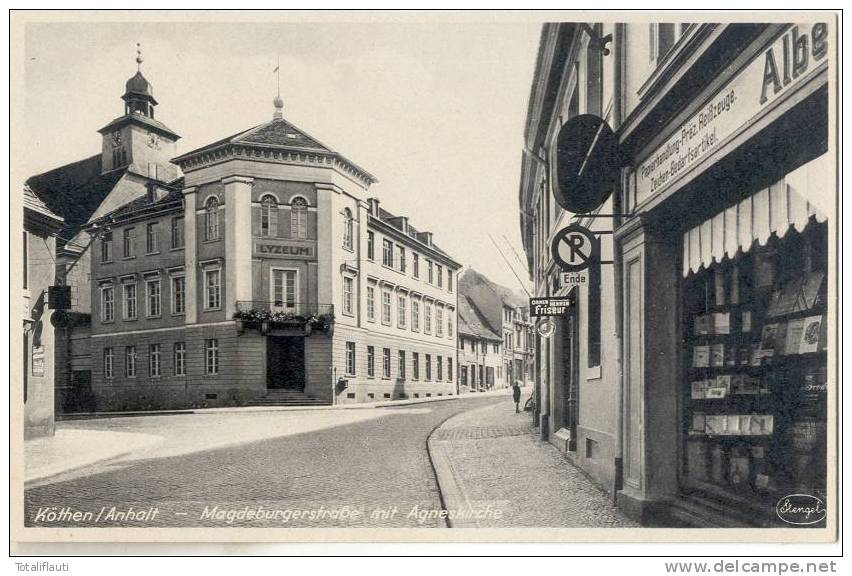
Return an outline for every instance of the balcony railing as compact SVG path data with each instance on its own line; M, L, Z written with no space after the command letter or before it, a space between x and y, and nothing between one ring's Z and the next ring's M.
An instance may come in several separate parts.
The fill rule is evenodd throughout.
M271 315L283 318L290 316L294 318L299 318L306 319L312 316L334 315L334 304L308 303L288 303L281 301L237 301L237 313L242 315L245 314L255 313L258 315Z

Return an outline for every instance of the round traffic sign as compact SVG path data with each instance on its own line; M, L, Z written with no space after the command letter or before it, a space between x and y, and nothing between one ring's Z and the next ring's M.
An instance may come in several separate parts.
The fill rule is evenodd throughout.
M548 338L553 335L556 327L554 322L550 318L546 318L538 324L537 329L538 334L544 338Z
M598 242L592 231L578 224L572 224L560 230L554 237L551 246L551 255L565 272L573 272L583 270L598 261Z
M582 114L569 119L560 130L557 140L555 198L558 204L566 210L573 213L587 213L597 208L607 200L616 186L620 172L620 162L618 140L606 121L599 117L591 114Z

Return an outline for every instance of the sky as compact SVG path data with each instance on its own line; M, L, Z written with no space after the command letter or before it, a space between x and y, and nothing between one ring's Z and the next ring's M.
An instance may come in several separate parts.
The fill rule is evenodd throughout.
M529 288L519 228L518 199L524 124L541 26L539 22L217 22L174 22L28 23L25 29L24 105L28 138L24 162L28 174L38 173L99 153L102 136L96 131L123 113L124 82L136 72L136 43L140 42L144 61L141 67L159 102L155 117L180 135L179 154L272 119L276 84L275 65L280 57L280 80L285 118L380 179L370 190L390 212L406 215L417 229L433 231L435 242L463 265L474 268L511 289L522 287L488 236L492 235Z

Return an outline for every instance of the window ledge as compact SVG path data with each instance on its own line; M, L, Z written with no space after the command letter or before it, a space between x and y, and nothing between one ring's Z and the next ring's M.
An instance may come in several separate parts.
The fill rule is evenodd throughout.
M181 246L177 247L172 247L170 250L170 252L174 252L184 250L185 248L185 246Z
M132 260L136 258L136 256L125 256L121 258L125 261L128 260Z
M150 252L146 252L145 255L148 256L161 254L161 251L157 250L158 251Z

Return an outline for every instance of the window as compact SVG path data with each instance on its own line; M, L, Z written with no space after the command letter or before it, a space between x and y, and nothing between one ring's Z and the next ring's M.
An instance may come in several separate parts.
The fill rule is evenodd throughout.
M353 278L346 276L343 279L343 303L344 313L349 314L353 314Z
M264 195L261 199L261 237L273 237L277 236L278 213L278 207L276 199L270 195Z
M157 223L148 223L146 226L146 253L150 254L159 252L159 236L157 227Z
M105 263L112 261L112 256L113 236L112 232L108 232L103 235L101 241L101 262Z
M271 290L274 308L295 309L297 302L297 270L271 269Z
M448 310L447 319L447 325L448 337L452 338L453 336L454 328L453 315L452 311Z
M307 239L308 217L308 209L307 202L304 198L297 197L292 200L291 205L291 238L300 239Z
M185 276L174 276L171 280L171 314L184 314L185 312L186 301L185 286Z
M221 272L218 268L211 270L205 270L204 274L205 284L205 310L215 310L221 308Z
M447 357L447 373L448 381L451 382L453 381L453 360L451 357Z
M391 376L391 352L390 348L383 348L383 378L389 379Z
M382 262L384 266L393 267L393 244L390 240L384 239L383 242L383 258Z
M371 261L375 259L374 248L375 250L375 235L373 231L368 231L367 236L367 258Z
M219 352L218 339L207 339L205 342L205 375L217 375L219 372Z
M137 317L137 287L135 282L133 283L128 283L123 285L124 306L123 315L125 320L135 320Z
M406 376L406 357L405 351L399 349L398 354L398 379L404 380Z
M443 268L440 264L436 266L437 270L437 284L438 288L443 287Z
M426 353L425 358L425 380L429 381L430 379L431 381L431 355Z
M448 269L447 272L447 284L448 292L452 293L453 291L453 280L454 276L452 271Z
M375 288L372 286L367 286L367 314L369 320L375 320Z
M432 326L432 305L428 302L423 306L425 307L424 314L424 333L431 334Z
M440 355L436 357L437 377L437 381L442 381L443 379L443 362L442 355L441 357Z
M158 343L149 345L149 377L159 377L161 373L161 344Z
M136 377L136 346L127 346L125 349L125 376L129 378Z
M459 383L463 386L468 386L467 366L459 366Z
M382 320L383 324L390 325L391 323L391 294L387 291L383 291L382 296Z
M161 283L159 279L154 280L149 280L146 282L147 300L147 316L152 317L160 316L161 312Z
M397 257L399 269L402 273L406 272L406 252L404 247L398 244L397 249Z
M101 318L102 322L112 322L114 319L114 287L111 285L101 287Z
M176 342L174 345L174 376L186 376L186 348L184 342Z
M497 343L493 343L493 352L494 354L498 354L499 352L499 344Z
M356 366L355 349L355 342L347 341L346 344L346 375L355 375Z
M171 238L172 248L175 249L184 247L185 243L184 234L184 217L174 217L171 222Z
M104 377L108 379L114 378L114 349L111 347L107 347L103 349L104 359Z
M427 260L427 273L428 283L433 284L434 282L434 278L433 263L431 260Z
M375 350L374 346L367 346L367 371L368 377L375 377Z
M407 313L406 306L407 297L403 294L398 295L398 328L406 328Z
M123 258L132 258L135 254L135 228L132 227L124 229L123 234Z
M420 274L419 269L419 254L414 253L413 256L413 273L414 277L419 279Z
M649 55L652 63L659 64L668 53L674 46L689 27L689 23L650 23L649 46Z
M443 336L443 314L444 310L440 305L436 309L436 315L435 330L436 336L440 337Z
M344 219L344 226L343 247L349 250L353 250L353 217L350 209L346 208L343 213Z
M413 351L412 356L412 374L414 380L418 380L420 376L419 377L420 372L419 365L419 353Z
M420 302L416 300L412 299L411 322L411 327L412 331L419 331L420 327Z
M215 196L211 196L207 201L205 207L205 240L210 241L220 239L220 220L219 201Z

